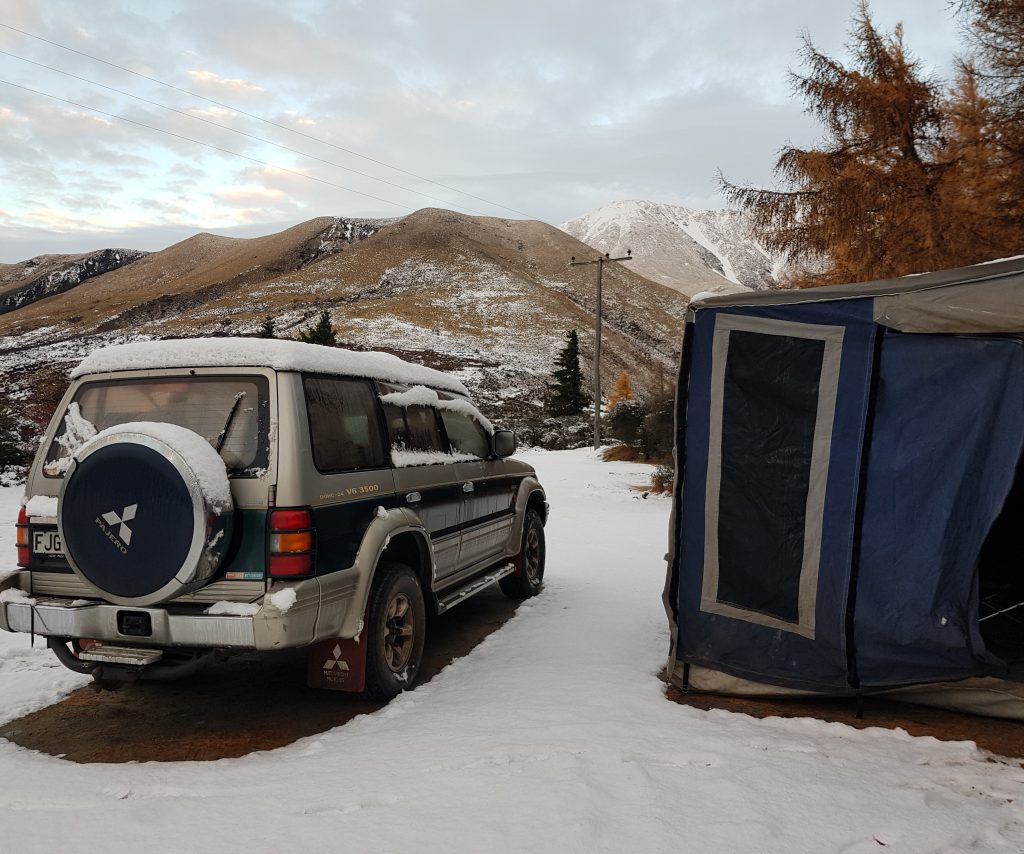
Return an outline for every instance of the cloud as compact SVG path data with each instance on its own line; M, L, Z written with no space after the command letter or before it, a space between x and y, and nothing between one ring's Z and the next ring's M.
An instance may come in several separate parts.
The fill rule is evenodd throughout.
M248 96L255 95L261 95L266 91L261 87L240 79L228 78L221 77L212 72L203 70L189 70L188 74L193 83L198 84L200 88L218 90L227 94Z
M60 201L64 210L72 210L80 213L85 212L92 213L103 210L110 211L116 209L108 197L101 192L83 192L67 193L60 197ZM88 219L88 228L93 226L92 219ZM76 231L84 226L78 225ZM75 221L81 223L80 219Z
M0 108L0 126L6 126L23 124L29 120L25 115L17 113L9 107L4 106Z
M214 198L221 202L246 205L259 202L277 201L284 198L286 194L281 190L260 186L243 186L222 190L213 194Z
M222 123L232 118L237 115L236 111L217 106L210 106L206 107L190 107L185 111L190 115L200 118Z
M111 231L118 227L114 225L106 227L93 216L87 217L75 214L75 208L62 208L58 209L41 207L31 209L19 215L16 220L23 224L45 227L59 232L92 231Z
M271 125L79 56L0 31L0 44L15 52L314 156L318 161L76 81L7 63L4 77L135 121L301 173L269 168L188 141L6 88L0 114L0 207L26 225L41 209L57 229L89 227L66 205L102 193L104 222L116 226L206 229L258 222L287 222L322 214L394 216L419 207L444 205L494 216L509 211L426 181L424 177L555 223L617 198L647 198L704 206L722 205L715 181L716 168L739 181L770 184L776 152L786 143L809 144L821 132L790 94L785 73L798 64L799 33L806 29L822 49L842 58L854 2L809 4L804 0L716 0L715 4L652 0L633 12L610 0L524 0L512 5L449 0L338 4L332 0L174 0L145 7L123 0L94 5L26 2L14 23L46 37L271 120ZM873 11L884 28L905 21L907 42L928 68L947 75L958 43L946 0L888 0ZM354 174L338 166L384 178L397 188Z

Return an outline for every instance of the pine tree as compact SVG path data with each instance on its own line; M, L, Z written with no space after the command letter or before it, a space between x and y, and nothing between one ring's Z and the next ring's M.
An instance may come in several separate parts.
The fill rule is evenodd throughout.
M995 119L991 101L980 91L976 70L968 61L960 64L956 82L944 106L947 123L946 139L942 157L948 170L940 187L940 198L945 217L956 224L947 231L950 251L964 264L972 260L985 260L1019 253L1024 236L1020 217L1024 188L1015 184L1013 172L996 140Z
M31 460L31 456L22 441L22 427L19 421L15 407L5 400L0 400L0 473L10 466L18 466L27 465Z
M302 342L333 347L337 345L336 336L331 321L330 313L327 309L321 312L318 322L315 325L300 332L299 337Z
M550 415L557 416L581 414L590 404L590 399L583 390L582 377L579 361L579 343L577 331L573 329L566 333L566 344L556 359L556 368L552 373L554 381L547 385L548 393L547 408Z
M266 339L272 339L276 337L276 330L274 318L268 316L264 320L258 333L258 337Z
M964 258L964 229L947 203L952 194L941 191L952 170L943 157L944 132L943 98L938 84L925 76L904 45L901 26L888 36L876 30L866 3L862 2L854 16L851 46L853 60L849 67L821 53L806 36L802 53L808 74L790 76L796 92L803 97L808 112L823 123L827 138L820 148L806 150L793 147L784 148L776 163L776 173L790 189L775 191L735 185L721 179L727 198L751 213L758 238L794 265L793 284L798 286L896 276L981 260L974 251Z
M989 176L1000 183L1000 191L996 193L1003 226L1010 230L1015 241L1015 248L1003 254L1018 254L1024 232L1024 0L961 0L959 10L964 23L969 45L973 50L972 68L977 88L984 100L986 124L983 129L983 139L993 152L989 166Z
M633 400L634 397L629 377L627 372L623 371L620 375L609 396L608 403L608 407L609 411L614 410L617 405L624 401Z
M960 0L959 10L967 28L968 38L979 66L979 73L985 93L993 99L1000 121L1019 123L1024 122L1024 2L1020 0ZM1006 137L1001 142L1024 157L1024 139Z

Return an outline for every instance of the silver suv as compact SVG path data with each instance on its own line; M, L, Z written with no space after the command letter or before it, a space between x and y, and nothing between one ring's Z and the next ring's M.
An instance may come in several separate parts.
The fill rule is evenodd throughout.
M463 384L449 375L380 353L360 353L288 341L245 339L193 339L120 345L97 351L72 372L72 384L51 423L30 472L17 530L18 572L0 582L0 629L42 635L63 664L103 681L172 678L192 672L218 651L308 648L310 684L384 699L414 683L423 652L427 611L443 612L495 582L512 598L533 597L543 586L547 502L533 468L514 460L514 433L493 429L469 399Z

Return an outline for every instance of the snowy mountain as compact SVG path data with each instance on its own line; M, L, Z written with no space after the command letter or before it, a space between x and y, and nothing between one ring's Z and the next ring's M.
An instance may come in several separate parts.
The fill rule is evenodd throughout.
M630 268L649 279L677 290L689 297L700 291L733 292L747 288L762 289L774 286L778 262L751 236L749 218L743 212L728 210L699 210L648 201L617 201L562 224L560 228L587 245L602 252L622 254L630 248L635 259Z

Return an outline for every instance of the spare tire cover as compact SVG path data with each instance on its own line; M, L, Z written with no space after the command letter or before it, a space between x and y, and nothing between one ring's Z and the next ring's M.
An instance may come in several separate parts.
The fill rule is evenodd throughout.
M100 434L78 450L64 480L60 497L58 523L67 558L74 572L96 592L114 603L141 606L155 604L201 586L213 575L228 544L231 512L217 514L202 489L200 479L191 467L197 463L175 448L175 431L161 424L160 437L147 435L146 426L126 424ZM201 459L204 466L219 465L226 483L226 472L217 453L195 433L188 440L201 439L211 453Z

